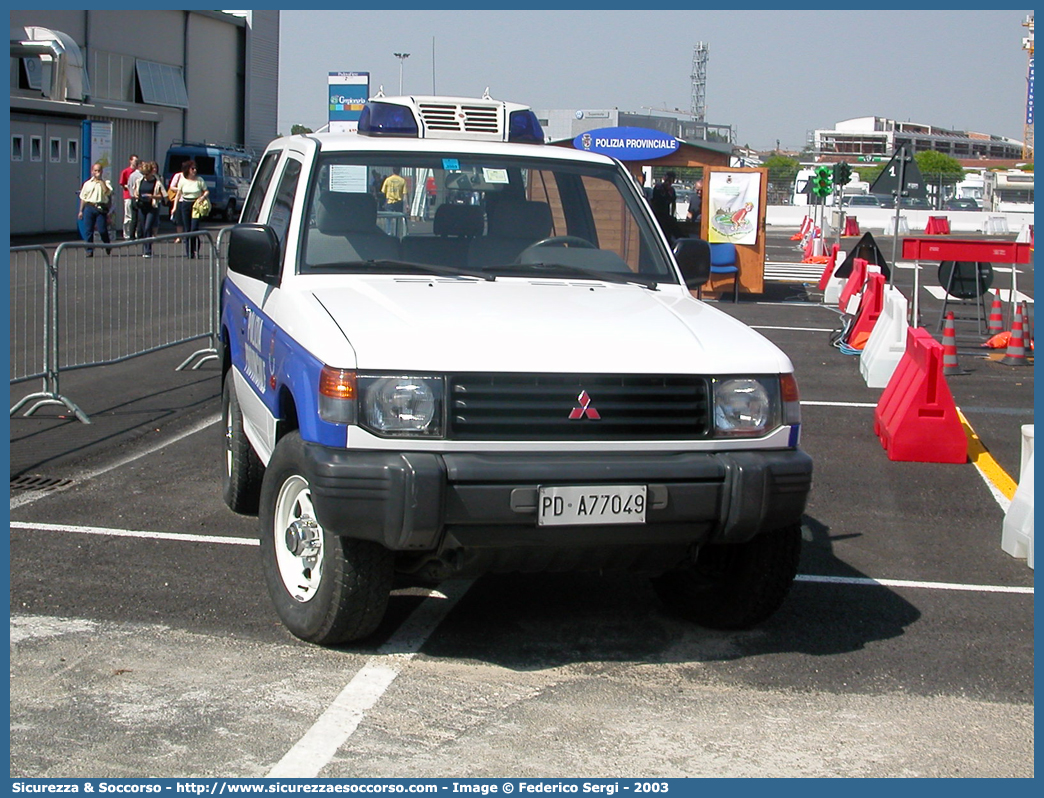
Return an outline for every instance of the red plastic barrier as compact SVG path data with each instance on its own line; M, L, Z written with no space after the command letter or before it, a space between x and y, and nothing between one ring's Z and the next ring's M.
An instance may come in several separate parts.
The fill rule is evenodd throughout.
M837 259L839 252L839 246L835 243L832 247L831 254L818 283L817 287L819 291L824 291L837 265Z
M866 285L861 298L856 320L848 332L846 343L853 349L863 349L875 325L883 310L885 279L882 273L869 274Z
M950 234L950 227L948 217L942 216L929 216L925 232L927 234Z
M1000 241L952 239L946 240L935 240L910 238L902 240L902 257L907 260L946 261L944 260L1029 264L1032 247L1029 243Z
M845 222L845 228L843 234L845 236L859 236L860 234L857 218L853 216L847 216Z
M879 401L874 414L874 430L891 461L947 463L965 463L967 459L967 439L942 369L943 348L924 327L908 329L906 349Z
M846 283L841 292L839 300L839 308L844 312L851 298L862 291L867 275L867 269L868 261L856 257L853 261L853 266Z
M807 261L813 257L815 253L815 243L817 239L821 239L821 232L820 228L816 227L810 230L807 241L804 248L804 260Z

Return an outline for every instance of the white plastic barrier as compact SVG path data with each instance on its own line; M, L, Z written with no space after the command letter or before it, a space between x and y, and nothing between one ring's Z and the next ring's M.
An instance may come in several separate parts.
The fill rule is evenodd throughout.
M1034 425L1023 425L1021 429L1022 433L1022 453L1019 484L1003 522L1001 546L1003 551L1016 558L1026 557L1029 568L1034 568L1033 542L1034 534L1034 519L1033 515L1034 497L1034 474L1033 459Z
M1029 224L1023 224L1016 238L1016 243L1033 243L1033 225Z
M896 234L896 217L891 217L887 222L884 231L884 235L910 235L910 228L905 214L898 217L898 231Z
M896 287L892 286L885 289L882 311L871 332L860 357L860 372L869 388L885 388L905 352L908 326L907 312L908 300Z
M830 306L838 306L841 293L848 278L830 277L824 291L824 304ZM844 260L839 252L838 261ZM840 261L836 266L841 266Z
M1006 216L991 216L987 217L983 232L989 234L1008 234L1009 230Z

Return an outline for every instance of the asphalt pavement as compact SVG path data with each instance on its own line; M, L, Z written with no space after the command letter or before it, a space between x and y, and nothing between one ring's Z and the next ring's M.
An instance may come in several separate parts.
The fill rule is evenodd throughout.
M780 345L795 364L803 405L802 445L816 462L798 579L780 612L754 631L732 633L703 631L666 611L643 579L622 575L507 575L442 586L436 595L400 584L387 618L373 638L354 646L320 650L289 637L269 606L257 554L257 519L230 513L220 500L219 372L213 360L194 370L174 370L197 346L175 347L118 364L63 373L61 388L93 421L86 426L56 407L11 419L11 774L18 776L272 776L308 770L321 777L562 776L1029 777L1033 775L1034 655L1033 570L999 549L1003 510L975 465L891 462L873 432L873 408L881 392L864 386L856 358L830 345L840 314L812 298L806 283L771 282L764 296L716 304ZM946 380L957 404L1003 471L1018 480L1022 424L1033 423L1033 367L1007 367L967 337L959 349L966 374ZM789 230L769 230L769 259L798 259ZM363 707L352 730L331 729L330 708L352 701ZM383 692L356 692L378 672L394 674ZM314 736L335 740L327 757L304 754ZM1032 267L1019 269L1019 289L1033 297ZM940 301L924 289L924 318L932 320ZM912 270L899 268L897 285L912 287ZM12 403L36 385L12 385Z

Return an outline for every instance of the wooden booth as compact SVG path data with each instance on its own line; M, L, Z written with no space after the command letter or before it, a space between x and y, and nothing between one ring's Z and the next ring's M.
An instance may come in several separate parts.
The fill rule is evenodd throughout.
M702 168L703 172L702 212L699 230L691 233L705 240L728 241L737 228L731 221L733 216L744 215L748 226L754 227L744 238L754 238L753 243L736 243L740 291L753 294L762 294L764 289L764 269L766 245L766 217L768 170L763 168L730 168L731 146L712 143L678 141L677 149L661 157L625 161L627 167L640 185L643 181L643 166L654 166L663 169ZM727 182L729 174L760 174L760 187L756 192L756 199L748 209L745 202L741 209L714 206L714 195L710 189L724 175ZM732 294L733 276L729 275L713 276L703 290L704 295ZM574 147L574 140L552 142L555 146Z

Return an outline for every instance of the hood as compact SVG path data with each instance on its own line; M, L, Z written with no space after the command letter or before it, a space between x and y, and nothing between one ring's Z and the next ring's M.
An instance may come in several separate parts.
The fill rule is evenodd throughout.
M346 337L348 344L328 339L317 343L316 352L330 365L368 369L396 369L446 373L498 371L568 373L773 373L791 370L790 362L774 345L741 323L669 285L656 292L637 286L571 280L499 278L494 282L445 278L368 276L345 278L342 274L335 281L320 277L308 288ZM739 370L737 352L744 352Z

